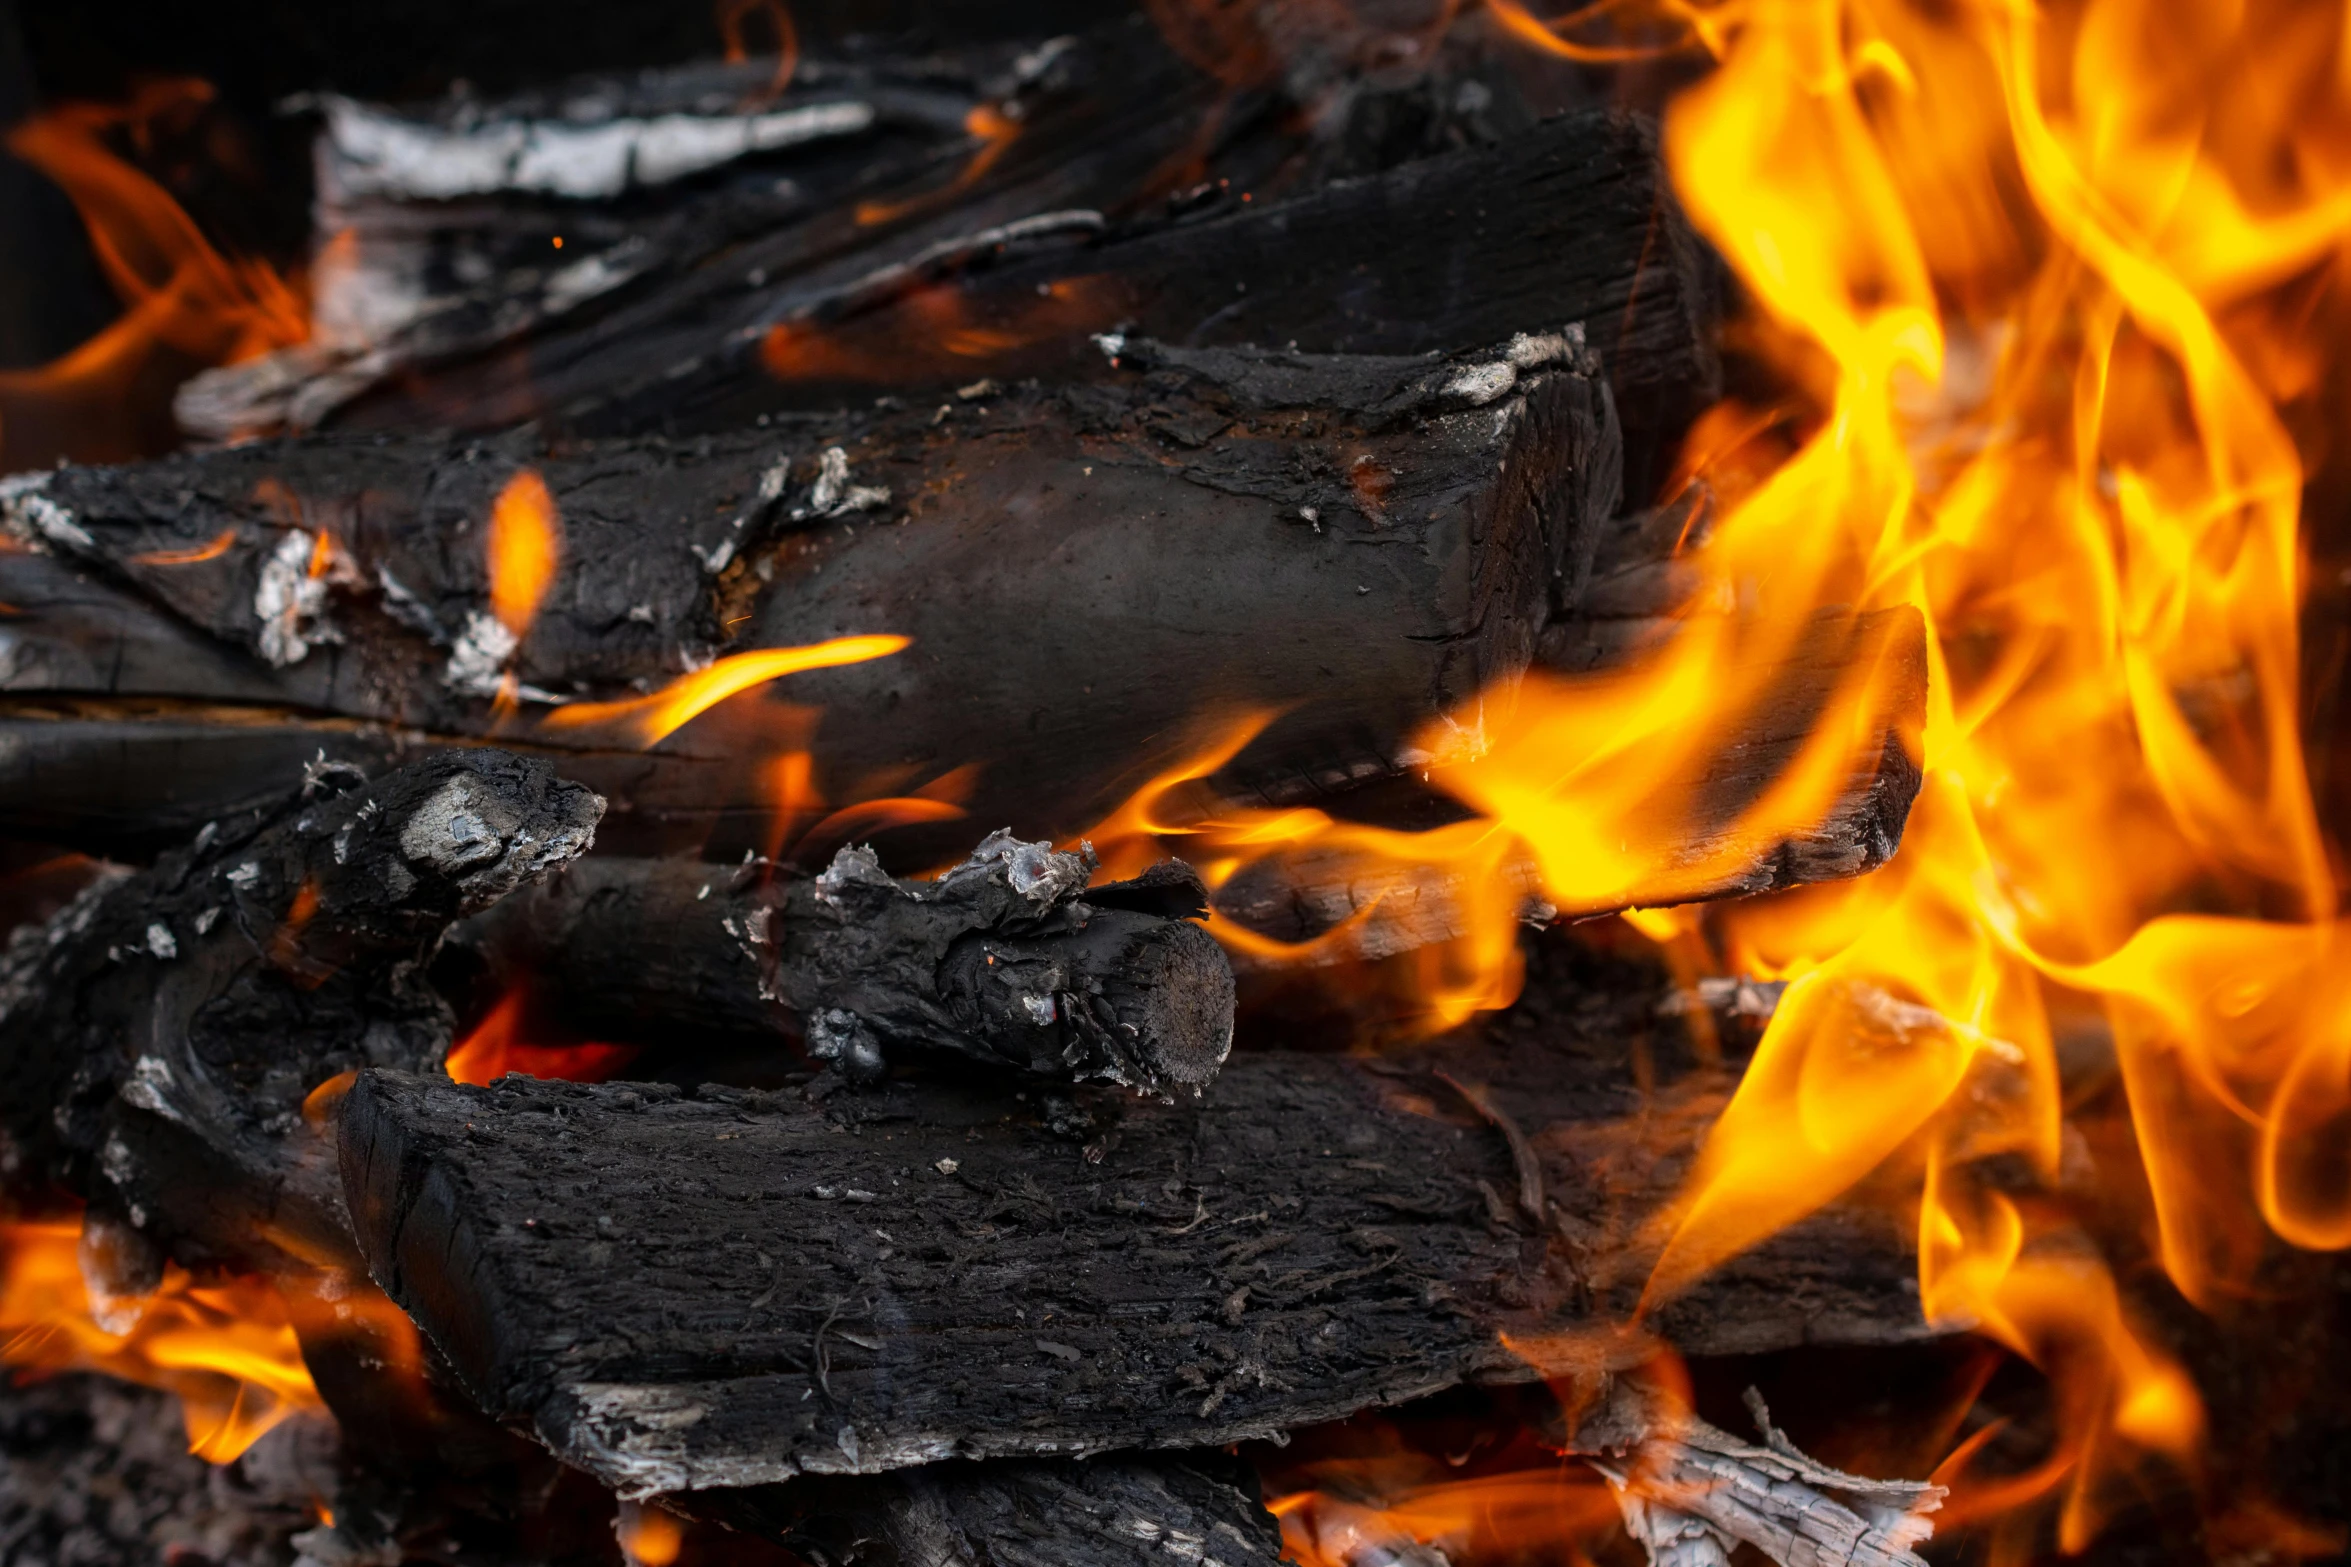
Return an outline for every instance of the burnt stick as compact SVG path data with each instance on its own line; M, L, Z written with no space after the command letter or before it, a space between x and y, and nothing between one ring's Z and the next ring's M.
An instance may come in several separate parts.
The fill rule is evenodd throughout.
M1048 1079L1110 1082L1152 1094L1196 1089L1213 1077L1231 1045L1235 986L1223 952L1196 920L1207 914L1207 892L1189 868L1170 860L1135 880L1088 889L1092 857L994 835L944 876L919 882L889 878L868 848L845 848L813 878L756 862L736 866L594 857L477 917L454 933L508 983L527 985L598 1038L669 1040L680 1030L770 1038L796 1034L853 1080L878 1076L887 1054L925 1048Z

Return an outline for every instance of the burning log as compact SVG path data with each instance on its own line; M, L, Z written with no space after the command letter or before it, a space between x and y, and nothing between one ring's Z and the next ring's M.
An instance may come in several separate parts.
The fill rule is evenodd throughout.
M89 1199L101 1256L111 1250L128 1294L169 1255L189 1264L350 1252L330 1150L303 1128L315 1086L364 1066L429 1070L449 1044L450 1010L422 979L422 963L448 926L587 848L602 804L541 762L479 749L428 760L368 783L331 763L276 806L219 822L145 872L102 880L46 925L20 928L0 966L0 1080L6 1080L5 1174L25 1188L60 1187Z
M821 795L854 798L982 765L967 811L1031 839L1083 830L1139 782L1154 747L1216 707L1288 711L1215 780L1239 799L1427 764L1408 739L1438 714L1525 668L1554 599L1573 600L1617 491L1617 436L1607 396L1571 331L1450 359L1175 351L1129 342L1113 386L973 392L939 410L800 416L724 439L552 446L527 433L479 443L426 437L320 438L11 480L0 502L29 551L0 555L0 595L17 608L5 685L15 698L6 825L118 850L110 819L131 818L141 848L283 783L288 754L375 759L418 744L499 737L566 754L565 767L607 796L630 844L700 848L717 830L741 846L810 827L828 808L793 817L744 755L797 749L772 708L747 703L646 756L643 692L719 656L863 633L912 637L904 655L798 677L792 694L860 718L822 741ZM533 615L502 607L488 539L503 494L534 472L559 553ZM883 843L902 864L921 865L957 848L935 807Z
M417 1318L485 1409L632 1496L768 1485L798 1474L865 1474L943 1459L1222 1444L1413 1397L1472 1379L1519 1379L1570 1364L1598 1369L1648 1352L1607 1328L1632 1310L1643 1269L1617 1254L1620 1215L1645 1213L1672 1189L1698 1120L1652 1108L1666 1151L1625 1142L1638 1103L1617 1050L1580 1047L1549 1026L1375 1061L1271 1051L1235 1058L1201 1099L1165 1104L1087 1090L1037 1101L971 1083L903 1080L813 1106L790 1094L508 1080L481 1090L389 1072L364 1073L342 1109L341 1153L352 1222L375 1278ZM1649 1325L1689 1352L1744 1352L1801 1342L1896 1341L1925 1333L1898 1228L1857 1214L1829 1214L1776 1238L1653 1315ZM1608 1026L1652 1027L1653 995Z
M1689 861L1703 860L1728 846L1738 815L1791 766L1840 689L1860 670L1876 669L1861 741L1850 750L1844 784L1823 816L1801 832L1722 855L1730 867L1708 885L1679 891L1671 902L1743 896L1866 874L1893 857L1921 782L1916 752L1928 681L1924 622L1914 609L1899 607L1854 617L1824 616L1812 624L1788 662L1774 667L1770 700L1741 715L1691 789L1691 808L1676 841ZM1258 934L1301 944L1343 927L1345 938L1303 949L1312 962L1377 959L1460 937L1470 930L1470 907L1481 879L1496 875L1517 891L1535 919L1613 912L1605 908L1551 909L1531 855L1514 856L1496 869L1363 855L1342 841L1330 845L1309 841L1257 860L1217 888L1215 908ZM1577 618L1545 634L1543 667L1589 668L1579 656L1588 645L1624 636L1619 617ZM1669 622L1640 620L1644 633Z
M1223 1062L1232 1038L1234 986L1223 952L1196 921L1207 914L1207 891L1182 862L1165 862L1141 878L1088 889L1093 858L994 834L961 864L933 881L893 880L868 848L844 848L819 876L775 875L763 862L728 869L693 862L587 858L530 893L509 899L458 932L509 985L532 985L599 1038L673 1034L677 1029L765 1038L795 1033L852 1081L871 1081L885 1069L884 1054L915 1046L1066 1081L1102 1080L1158 1095L1207 1083Z

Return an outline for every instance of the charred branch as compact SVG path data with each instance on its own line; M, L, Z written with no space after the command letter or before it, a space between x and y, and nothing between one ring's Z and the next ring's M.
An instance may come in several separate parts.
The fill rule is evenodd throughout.
M421 966L447 926L582 851L591 840L601 802L539 762L483 750L426 761L370 782L331 764L275 806L218 822L148 870L101 881L47 924L19 930L0 968L0 1074L10 1085L4 1121L6 1172L13 1183L64 1190L87 1200L130 1280L144 1271L141 1258L265 1260L280 1246L348 1254L331 1148L304 1116L306 1096L324 1080L368 1066L429 1070L449 1044L450 1011L422 979Z
M889 878L868 848L845 848L814 878L751 862L731 869L692 862L587 858L533 891L505 901L458 932L508 984L532 986L598 1038L664 1038L683 1028L702 1034L797 1037L854 1082L878 1076L888 1055L925 1048L1060 1081L1105 1081L1160 1095L1205 1084L1222 1064L1231 1040L1234 984L1222 951L1196 920L1206 915L1207 892L1189 868L1170 860L1140 879L1089 889L1092 858L994 835L946 875L922 882Z
M1168 1104L1080 1090L1076 1099L1018 1097L969 1082L903 1080L813 1106L790 1094L507 1081L481 1090L392 1073L365 1073L343 1108L341 1149L350 1210L372 1273L418 1320L486 1410L632 1495L761 1486L800 1474L866 1474L937 1460L1219 1444L1411 1398L1470 1379L1523 1379L1548 1366L1544 1342L1595 1364L1647 1352L1598 1329L1630 1313L1644 1272L1625 1227L1673 1189L1710 1102L1703 1094L1639 1119L1620 1049L1583 1050L1546 1027L1374 1061L1272 1052L1236 1057L1201 1097ZM1831 1213L1766 1243L1649 1322L1689 1353L1744 1352L1802 1342L1896 1341L1925 1332L1897 1227ZM1432 1072L1441 1067L1521 1130L1542 1163L1540 1220L1501 1194L1524 1189L1509 1140ZM1654 995L1619 1014L1625 1031L1652 1026Z

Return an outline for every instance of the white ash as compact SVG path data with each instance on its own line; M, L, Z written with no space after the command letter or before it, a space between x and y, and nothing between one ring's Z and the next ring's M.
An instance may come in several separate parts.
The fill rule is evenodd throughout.
M581 199L615 197L630 189L667 184L755 153L863 133L875 124L875 108L862 100L838 100L736 115L668 114L583 125L557 120L502 119L460 128L437 126L330 93L317 100L327 119L320 159L321 198L339 206L358 196L430 201L514 191Z
M1765 1442L1760 1446L1742 1441L1628 1383L1619 1383L1601 1412L1579 1431L1577 1451L1611 1484L1629 1532L1644 1548L1652 1567L1727 1567L1738 1543L1750 1544L1781 1567L1926 1567L1912 1547L1932 1536L1931 1513L1939 1508L1947 1490L1928 1482L1870 1479L1830 1468L1807 1457L1771 1422L1760 1395L1750 1388L1746 1400Z
M1787 981L1760 981L1741 975L1737 976L1709 976L1698 979L1693 989L1672 990L1658 1005L1659 1014L1669 1016L1686 1015L1705 1008L1736 1017L1765 1021L1774 1016L1787 988Z
M258 653L271 665L282 668L301 662L316 644L342 641L341 633L326 620L328 580L311 569L317 546L313 535L300 529L289 529L263 562L252 606L258 626Z
M791 515L794 520L837 517L880 508L890 503L891 491L885 486L860 486L852 484L848 454L843 447L833 445L820 454L818 474L812 485L806 504L793 510Z
M49 476L40 472L15 476L0 482L0 516L11 535L33 546L49 545L91 553L97 549L93 537L75 520L70 510L43 493Z
M495 696L503 680L506 663L520 643L512 631L494 616L482 611L472 611L454 644L442 677L444 685L463 694L485 697Z
M972 874L984 874L1000 864L1011 890L1044 907L1084 891L1095 866L1091 850L1080 852L1055 851L1049 843L1018 840L1007 828L987 835L965 860L938 879L942 885Z

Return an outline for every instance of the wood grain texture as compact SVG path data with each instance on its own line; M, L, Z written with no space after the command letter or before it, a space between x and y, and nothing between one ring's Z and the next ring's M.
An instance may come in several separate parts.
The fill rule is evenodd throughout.
M1523 1009L1513 1024L1381 1061L1273 1052L1238 1056L1199 1100L1163 1105L1081 1090L1074 1099L1021 1099L972 1082L914 1078L812 1105L791 1094L508 1081L480 1090L391 1073L365 1074L343 1109L341 1152L353 1222L376 1279L418 1319L486 1409L630 1494L732 1488L935 1461L1223 1443L1408 1399L1471 1379L1531 1376L1496 1333L1573 1341L1587 1370L1635 1352L1606 1329L1631 1308L1643 1273L1629 1224L1671 1190L1723 1085L1695 1077L1641 1111L1622 1051L1653 1030L1654 990ZM1649 1324L1689 1353L1740 1352L1806 1342L1895 1341L1925 1332L1899 1231L1859 1215L1828 1214L1777 1238L1660 1312ZM1530 1213L1510 1141L1439 1070L1523 1131L1542 1196Z

